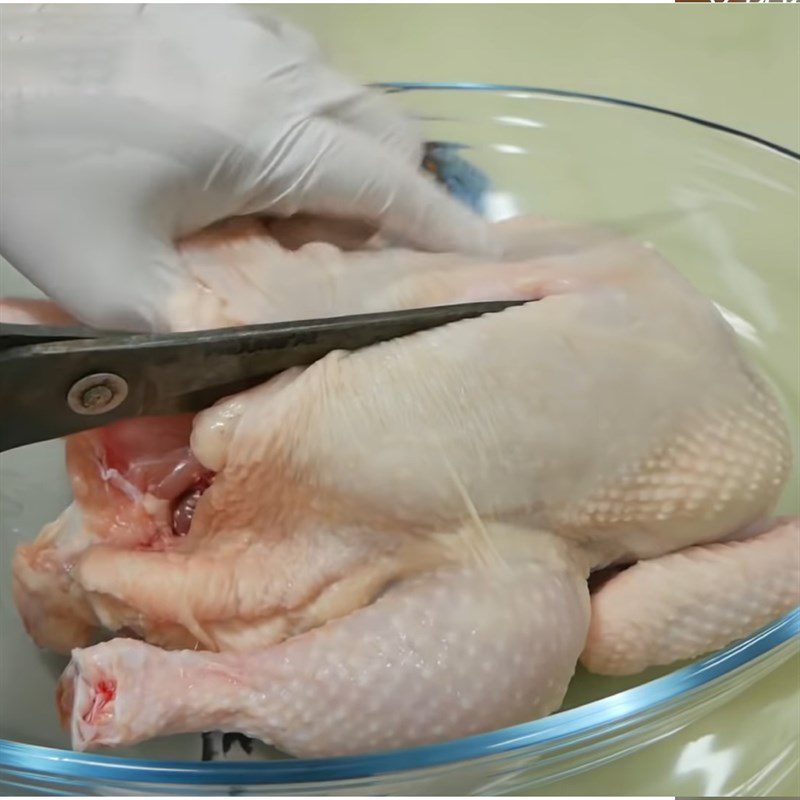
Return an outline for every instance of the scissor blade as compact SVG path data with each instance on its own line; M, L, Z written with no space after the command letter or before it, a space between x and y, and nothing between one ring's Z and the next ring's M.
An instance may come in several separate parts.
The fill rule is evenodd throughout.
M68 340L97 338L100 334L97 330L81 327L47 326L30 324L0 323L0 352L16 347Z
M438 326L519 305L526 301L515 300L434 307L430 308L166 335L126 335L80 340L58 341L13 348L0 354L0 406L3 410L0 451L101 426L126 418L198 411L229 395L257 385L291 367L308 366L333 351L357 349ZM75 412L66 401L69 391L79 379L105 372L119 377L128 388L124 402L106 413L90 415Z

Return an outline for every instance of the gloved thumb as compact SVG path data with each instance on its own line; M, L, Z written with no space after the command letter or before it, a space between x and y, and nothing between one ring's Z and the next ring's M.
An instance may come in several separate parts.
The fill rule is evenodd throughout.
M96 183L91 197L73 193L74 202L65 202L62 192L53 192L53 185L28 171L24 190L4 199L0 222L0 240L4 257L46 295L55 298L62 308L85 324L98 328L137 331L168 330L169 299L177 294L183 279L176 250L169 239L143 227L131 208L124 208L110 186L108 197Z

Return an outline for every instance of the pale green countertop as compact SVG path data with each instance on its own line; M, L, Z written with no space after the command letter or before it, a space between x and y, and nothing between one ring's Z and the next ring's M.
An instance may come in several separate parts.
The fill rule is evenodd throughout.
M496 82L568 89L614 96L666 107L735 127L796 150L800 149L800 6L725 6L688 4L684 6L478 5L323 5L267 6L313 32L336 67L365 82L387 80ZM732 702L657 745L566 782L543 787L542 793L720 795L734 793L800 796L798 726L800 722L800 659L796 657ZM763 760L765 751L781 755Z
M360 80L463 81L524 84L597 93L658 105L724 123L800 151L800 5L597 5L330 5L265 6L313 32L335 65Z

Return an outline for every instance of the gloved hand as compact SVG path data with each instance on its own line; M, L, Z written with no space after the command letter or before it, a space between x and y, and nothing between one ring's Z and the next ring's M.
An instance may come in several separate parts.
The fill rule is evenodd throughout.
M277 20L264 26L233 7L75 7L6 6L2 7L2 117L0 243L3 255L63 308L90 325L138 330L166 328L167 301L185 281L174 241L223 218L254 213L287 216L300 211L372 221L390 238L425 249L491 252L488 227L419 172L421 142L412 126L381 96L347 82L323 64L313 42L302 32Z

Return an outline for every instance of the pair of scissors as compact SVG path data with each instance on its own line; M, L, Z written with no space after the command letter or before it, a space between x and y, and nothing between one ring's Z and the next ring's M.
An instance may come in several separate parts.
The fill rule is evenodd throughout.
M356 350L384 341L522 304L526 301L515 300L440 306L427 308L162 335L103 332L85 328L67 328L0 323L0 451L60 437L136 417L197 412L223 398L263 382L291 367L308 366L334 350Z

